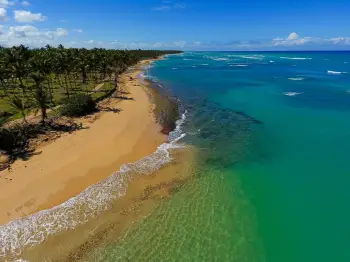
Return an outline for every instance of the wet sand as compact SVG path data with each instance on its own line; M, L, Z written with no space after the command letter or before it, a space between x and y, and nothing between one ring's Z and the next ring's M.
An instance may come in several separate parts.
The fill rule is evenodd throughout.
M100 113L99 118L82 130L77 131L71 134L67 134L37 149L35 155L26 160L18 160L12 166L11 170L2 171L0 177L0 224L5 224L12 220L46 209L54 207L77 195L89 186L109 176L120 168L122 164L133 162L155 151L159 145L166 141L166 137L159 132L160 128L154 118L152 111L153 107L142 85L136 77L141 71L141 67L131 71L120 77L119 86L126 92L125 96L133 99L129 100L114 98L108 102L108 107L122 110L118 113L109 111ZM145 60L143 64L151 62Z
M119 199L106 211L99 216L90 220L86 223L73 229L59 234L48 236L44 242L39 245L23 250L21 257L28 261L89 261L94 256L94 252L112 245L116 245L119 238L127 234L128 230L135 226L155 209L161 201L165 201L173 195L187 181L193 178L195 163L195 149L187 147L184 148L172 150L173 161L158 171L150 175L144 175L134 178L128 185L126 195Z

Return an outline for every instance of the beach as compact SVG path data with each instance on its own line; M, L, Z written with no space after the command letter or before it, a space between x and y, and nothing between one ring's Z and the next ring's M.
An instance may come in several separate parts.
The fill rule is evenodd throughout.
M74 118L75 123L82 124L82 128L71 133L61 133L51 136L40 137L38 141L34 142L37 146L33 154L25 160L17 160L6 170L1 172L0 189L0 239L1 259L9 260L22 259L26 261L74 261L84 259L93 251L116 241L120 237L150 214L160 203L165 202L187 181L192 177L195 158L195 149L177 142L185 136L181 128L185 120L185 114L176 116L175 130L168 135L169 127L164 132L164 124L160 124L161 119L157 111L162 111L162 117L167 114L168 98L155 93L149 81L145 81L145 72L156 59L143 60L118 77L118 92L99 102L99 112L82 118Z
M102 112L82 120L87 128L62 137L38 150L60 143L60 139L76 139L97 129L95 135L85 135L78 151L70 140L64 146L71 150L61 150L59 156L45 160L45 168L59 167L59 160L65 161L67 169L79 172L84 158L88 159L84 165L86 173L72 174L73 178L60 182L60 174L54 170L56 177L31 192L43 203L27 211L27 215L0 226L0 261L14 261L20 258L25 261L139 261L257 261L331 261L348 261L347 234L349 213L345 207L349 201L349 171L347 150L350 146L348 121L350 109L348 89L350 79L347 74L335 75L328 74L331 59L339 68L339 72L348 72L343 56L349 57L348 52L335 53L293 52L288 53L186 52L157 61L140 74L142 70L130 71L121 78L121 84L132 82L129 91L125 89L122 95L136 100L116 99L113 108L121 108L120 113ZM179 112L174 130L166 136L167 127L158 125L159 117L172 108L163 100L167 97L177 102ZM21 190L17 191L1 201L13 204L10 198L20 199ZM122 140L109 133L112 126L122 136ZM30 158L27 165L39 157L44 158L44 152ZM24 202L30 199L23 182ZM95 140L102 135L103 146ZM121 141L122 147L115 146L113 141ZM134 80L138 73L142 85ZM15 178L16 165L10 174ZM144 100L144 107L135 104ZM112 99L103 106L110 106ZM112 124L119 117L119 124Z
M91 123L85 120L86 128L69 134L65 134L57 139L38 148L35 154L27 160L17 160L9 170L1 171L0 182L0 224L5 224L12 220L32 214L45 209L49 209L60 204L77 195L89 186L95 184L120 169L121 165L135 161L154 152L160 144L166 141L167 137L159 132L160 128L154 118L152 111L153 106L136 75L142 73L142 68L152 61L148 60L137 65L135 69L123 74L119 80L120 87L129 99L110 98L107 106L121 111L119 112L108 111L99 113L98 118Z

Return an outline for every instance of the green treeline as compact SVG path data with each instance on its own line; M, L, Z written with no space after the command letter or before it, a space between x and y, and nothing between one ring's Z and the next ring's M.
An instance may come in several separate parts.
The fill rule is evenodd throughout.
M150 58L155 58L162 55L169 54L180 53L180 51L140 50L120 50L73 48L65 48L61 45L57 47L46 46L45 48L35 49L30 49L22 45L17 47L7 48L0 47L0 121L13 118L14 113L21 117L26 121L26 115L30 112L40 112L41 116L41 121L44 122L47 116L47 109L56 107L66 100L77 94L82 94L94 97L94 89L98 84L102 84L106 92L116 89L118 84L118 75L122 73L129 67L136 64L139 60Z

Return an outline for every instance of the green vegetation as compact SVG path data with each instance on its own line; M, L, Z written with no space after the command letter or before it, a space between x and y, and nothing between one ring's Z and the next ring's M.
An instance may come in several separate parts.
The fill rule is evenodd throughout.
M125 50L87 49L65 48L61 45L56 48L49 46L39 49L29 49L23 46L8 48L4 48L0 47L0 118L12 119L21 117L25 123L28 112L40 112L41 118L41 122L44 123L47 117L47 110L62 104L65 101L71 105L73 101L68 99L73 96L75 98L84 96L75 96L79 94L91 95L92 99L99 99L105 95L99 92L109 93L112 89L117 90L118 75L122 73L130 66L135 65L140 59L153 58L163 54L176 53L179 51L135 50ZM98 91L94 88L101 83L101 87Z
M61 122L48 118L48 114L53 114L48 109L53 109L66 116L81 116L97 111L96 102L110 95L118 90L118 75L124 72L129 67L136 64L140 60L178 52L179 51L135 50L125 50L87 49L65 48L61 45L56 48L49 46L39 49L30 49L22 45L17 47L7 48L0 47L0 154L4 153L9 156L10 161L22 156L27 157L30 152L29 140L41 134L48 134L53 131L70 132L82 127L73 121ZM40 113L41 119L40 123L28 123L29 113ZM23 118L23 124L14 123L4 128L4 123L17 118Z
M65 99L62 106L60 107L60 111L61 115L72 117L79 116L83 116L94 112L97 111L96 104L91 95L85 94L77 94Z

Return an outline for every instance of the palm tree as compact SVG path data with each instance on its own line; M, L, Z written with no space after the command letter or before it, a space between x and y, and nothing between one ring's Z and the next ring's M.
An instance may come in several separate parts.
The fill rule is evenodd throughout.
M41 111L41 123L44 124L47 117L47 110L52 103L52 97L50 93L49 82L50 84L50 74L49 70L45 70L48 63L44 56L44 53L38 51L32 58L29 63L31 71L29 76L29 80L31 80L32 85L29 87L32 92L32 96L35 107Z
M34 82L33 86L32 84L33 96L36 108L41 111L41 123L44 124L47 117L47 109L51 107L50 106L51 103L49 94L48 89L44 84L45 80L45 76L44 76L39 72L35 72L30 74L30 76Z
M4 56L4 62L12 76L13 79L19 82L18 86L21 90L24 95L25 95L26 91L26 87L24 81L28 74L28 61L30 57L30 53L27 47L20 45L20 46L7 49L5 49Z
M114 83L117 88L117 83L118 75L124 72L130 66L136 64L139 60L153 57L165 54L178 53L178 51L134 50L109 50L96 48L89 50L85 49L65 48L61 45L56 48L49 45L43 48L37 49L29 49L22 45L17 47L7 48L0 47L0 90L9 104L17 111L21 112L24 122L26 122L26 111L30 109L34 106L41 111L42 122L43 124L47 116L46 109L55 104L55 98L54 85L58 85L64 90L64 94L69 98L73 91L80 92L84 90L88 92L88 86L100 83L108 78L110 81L114 73Z
M16 110L20 111L24 122L27 124L28 124L28 122L26 118L26 115L25 110L30 108L26 105L26 104L25 100L19 97L15 96L14 97L8 96L10 103L11 106Z

